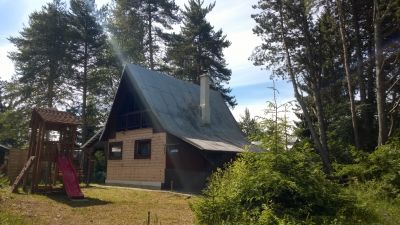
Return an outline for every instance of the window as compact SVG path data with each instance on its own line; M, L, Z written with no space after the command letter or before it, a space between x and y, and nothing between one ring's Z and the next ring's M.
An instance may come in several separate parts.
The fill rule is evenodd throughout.
M118 160L122 159L122 146L123 146L122 142L112 142L110 143L109 144L109 159L114 160Z
M151 157L151 140L149 139L145 139L147 140L136 140L135 143L135 149L134 158L137 159L150 159Z

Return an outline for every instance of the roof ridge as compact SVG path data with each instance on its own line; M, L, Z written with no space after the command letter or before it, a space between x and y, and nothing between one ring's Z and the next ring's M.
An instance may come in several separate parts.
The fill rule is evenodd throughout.
M188 85L200 88L200 84L195 83L188 80L184 80L177 78L170 74L163 72L154 70L150 70L140 65L135 64L131 63L126 65L128 66L128 69L131 65L132 67L136 67L138 68L147 71L145 72L150 72L156 74L161 77L166 78L167 78L171 79L175 81L184 83ZM215 92L219 94L220 94L220 92L214 89L210 86L210 91Z

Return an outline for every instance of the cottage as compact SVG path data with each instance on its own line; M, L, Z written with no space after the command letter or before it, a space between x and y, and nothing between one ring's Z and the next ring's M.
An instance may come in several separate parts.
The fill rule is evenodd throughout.
M217 168L232 160L238 152L243 152L245 147L248 143L219 92L210 89L208 76L202 76L200 86L131 64L125 67L110 113L103 131L99 139L106 144L107 160L107 168L106 183L140 186L188 191L197 191L204 187L207 177Z

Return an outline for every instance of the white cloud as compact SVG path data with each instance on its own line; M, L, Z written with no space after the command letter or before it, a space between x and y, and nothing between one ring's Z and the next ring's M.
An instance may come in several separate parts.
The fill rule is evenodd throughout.
M29 15L35 11L37 11L41 9L46 3L51 2L51 0L23 0L21 4L20 12L18 17L19 21L20 27L17 27L15 33L17 33L22 29L23 25L23 24L27 25L29 20ZM10 4L17 4L15 3L7 3Z
M241 116L245 115L244 114L245 109L248 108L250 113L251 117L265 117L265 111L267 107L267 104L263 101L259 101L257 102L247 103L236 106L233 110L232 108L231 111L234 117L237 121L241 121ZM293 121L297 121L299 120L291 107L288 107L286 117L287 115L287 119L291 124ZM280 118L284 117L284 112L279 112L278 115Z
M231 46L224 51L225 56L229 65L233 68L246 66L253 67L252 62L248 60L254 48L261 43L258 37L251 32L251 30L240 30L242 31L229 32L227 38L231 42Z
M241 120L241 116L245 115L244 114L245 109L248 108L252 117L259 116L264 116L265 102L260 102L248 104L242 104L237 106L233 109L231 109L231 111L236 120L239 121Z
M15 50L15 48L7 39L8 37L13 36L18 36L20 31L23 29L24 25L27 25L29 20L29 15L36 10L40 10L42 6L52 0L22 0L18 1L10 0L0 0L0 6L4 4L18 4L19 8L18 14L13 16L13 18L5 18L14 22L12 23L19 24L13 30L9 31L0 31L0 65L1 65L0 72L1 79L9 80L15 72L14 65L12 61L7 57L8 52ZM3 19L2 23L6 23Z
M239 66L236 68L232 68L232 76L230 81L229 84L230 87L237 87L246 86L254 84L270 82L270 76L269 72L265 70L261 70L261 69L252 65L242 65L244 66Z
M260 38L253 34L252 29L255 25L255 21L250 17L253 12L252 5L256 4L258 0L250 0L246 1L241 0L217 1L215 7L208 16L208 19L217 31L222 28L223 32L227 35L227 39L231 42L231 46L224 50L225 58L228 64L228 68L232 69L232 76L229 85L231 87L245 86L257 83L266 82L269 80L269 75L264 71L260 71L260 68L256 68L248 59L255 47L262 43L261 42ZM204 2L207 4L213 2L213 0L209 0Z
M8 53L8 52L16 50L15 49L15 47L11 44L0 45L0 63L1 67L0 74L1 80L10 80L15 71L13 62L7 57Z
M104 5L112 2L109 0L96 0L96 4L97 8L99 8Z

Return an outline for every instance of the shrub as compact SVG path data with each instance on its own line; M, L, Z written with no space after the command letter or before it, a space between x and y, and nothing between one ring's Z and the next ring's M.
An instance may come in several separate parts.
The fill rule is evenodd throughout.
M204 195L193 202L191 206L195 213L198 224L319 224L330 224L339 213L343 221L353 216L356 209L353 205L353 199L343 194L338 185L325 178L319 164L315 163L315 154L293 150L285 152L274 153L270 152L254 153L244 153L234 162L224 170L219 170L212 175L208 186L204 191Z
M400 138L396 138L391 140L388 144L378 147L374 152L369 155L367 165L366 176L377 180L383 182L382 191L394 198L400 194Z
M343 177L349 177L357 180L362 182L366 182L375 181L380 183L380 192L392 198L394 198L400 195L400 137L391 139L386 145L380 146L373 152L366 157L358 163L349 165L340 165L337 167L338 171L338 176Z

